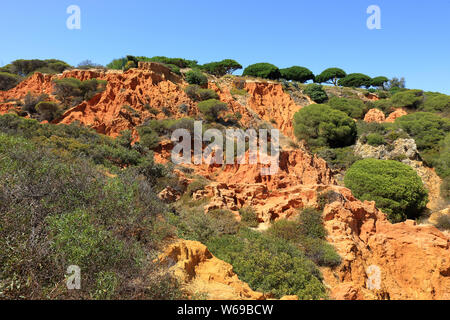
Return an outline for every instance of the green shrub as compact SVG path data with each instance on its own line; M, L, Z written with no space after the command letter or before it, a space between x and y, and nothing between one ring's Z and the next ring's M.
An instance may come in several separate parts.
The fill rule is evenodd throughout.
M12 89L20 83L22 79L20 76L13 74L4 72L0 72L0 91L6 91Z
M312 147L330 146L331 147L342 147L351 145L355 142L356 136L356 125L354 121L343 112L333 109L326 105L311 105L303 108L294 115L294 132L296 137L300 140L305 139L308 144Z
M419 90L407 90L405 91L401 91L396 93L392 96L391 101L394 106L398 108L406 108L417 109L421 103L422 103L424 98L423 93L423 91Z
M438 149L439 144L450 130L450 120L432 113L420 112L416 112L396 119L395 123L409 134L416 142L419 151L424 152Z
M204 89L199 86L199 85L195 84L187 86L185 90L185 91L189 98L193 100L194 101L203 101L211 99L219 99L218 95L214 90L210 89Z
M191 70L186 73L186 80L189 84L193 85L194 84L202 86L204 86L208 84L208 80L207 78L201 71L197 70Z
M322 213L312 208L306 208L299 213L298 220L300 226L298 231L301 236L305 237L321 239L325 239L327 233L323 225L322 217Z
M288 68L280 69L282 79L297 81L303 83L307 82L309 80L314 80L314 74L308 69L304 67L296 66L295 66Z
M26 60L20 59L14 61L9 65L5 68L9 71L6 71L23 77L31 74L35 72L50 73L50 74L61 73L65 70L72 67L63 61L54 59L42 60L36 59L30 60Z
M444 113L447 117L450 113L450 96L438 93L426 92L423 104L419 107L420 112L421 111L427 112Z
M241 216L241 222L244 226L252 228L254 228L258 227L259 223L258 215L256 211L253 208L249 207L244 207L239 210L239 212Z
M122 70L125 66L128 61L127 58L117 58L119 59L115 59L108 64L107 63L107 68L117 70Z
M438 218L436 223L436 227L443 230L450 230L450 216L445 214L443 215L442 215Z
M151 150L151 149L155 149L159 144L159 136L150 126L144 125L137 128L138 134L139 132L140 141L139 141L142 146Z
M210 100L203 101L198 104L198 108L203 115L204 115L206 120L210 122L217 122L221 113L222 112L228 110L227 104L215 99L208 99Z
M326 83L334 84L336 87L338 84L338 80L347 76L346 72L343 70L339 68L329 68L325 70L320 74L315 77L315 82L319 83L323 83L328 82Z
M267 231L267 234L272 237L277 239L281 239L292 242L297 243L301 241L303 236L300 231L301 227L297 221L290 221L283 219L281 219L274 222Z
M369 76L359 73L351 73L353 74L349 74L343 78L339 79L338 84L338 85L346 87L356 87L354 88L364 87L368 88L371 86L372 80Z
M242 69L242 65L241 65L237 62L234 60L230 59L226 59L221 61L208 63L201 66L201 69L210 74L214 75L218 77L221 77L227 74L231 74L235 71L239 69Z
M324 240L317 238L304 238L301 244L304 249L306 256L320 266L335 267L341 264L341 258L332 245L328 243Z
M58 104L54 103L55 102L41 101L43 102L39 102L36 106L36 111L39 115L40 116L40 120L42 121L46 120L46 121L50 122L57 118L61 113L61 109Z
M331 190L328 190L328 191L320 193L317 198L318 207L321 211L322 210L326 207L326 205L330 204L336 201L341 201L343 200L343 196L339 193L335 191Z
M395 108L391 100L389 99L385 100L380 100L372 102L373 107L383 111L386 116L393 112Z
M323 103L327 101L328 97L322 86L318 84L310 84L306 86L306 87L303 91L303 93L310 97L314 102L319 103Z
M346 147L342 148L319 148L316 152L319 157L324 159L331 168L337 170L345 170L349 168L353 163L361 159L361 157L355 155L352 147Z
M58 100L62 102L64 106L69 107L75 106L85 100L87 101L93 98L97 94L105 90L108 81L93 79L82 81L78 79L74 78L65 78L63 79L57 79L53 80L54 84L54 90L53 94L57 97Z
M257 63L251 65L244 69L243 76L249 76L275 80L275 79L279 79L281 76L280 70L275 66L269 63Z
M42 94L38 96L35 96L28 92L24 99L24 104L21 109L26 112L30 114L38 113L37 112L36 107L38 103L49 100L49 96L46 94Z
M393 222L398 222L403 221L408 218L413 219L418 217L426 206L428 199L427 193L420 178L412 168L402 163L395 161L387 160L365 159L357 162L348 170L345 176L345 186L349 188L358 199L363 200L375 201L377 206L387 214L389 219Z
M326 103L334 109L339 110L345 113L352 118L360 119L364 118L365 114L368 110L367 106L360 100L356 99L349 99L343 98L333 97Z
M386 144L386 142L383 136L377 133L371 133L366 136L367 141L367 145L368 144L372 146L379 146L385 144Z
M296 246L284 240L265 236L253 231L242 231L236 236L224 236L211 239L208 243L208 247L213 254L219 258L233 265L233 269L242 281L248 283L251 288L258 291L272 294L277 298L287 295L297 295L301 299L320 299L326 296L324 287L321 282L322 278L320 272L314 264L308 259L304 255Z

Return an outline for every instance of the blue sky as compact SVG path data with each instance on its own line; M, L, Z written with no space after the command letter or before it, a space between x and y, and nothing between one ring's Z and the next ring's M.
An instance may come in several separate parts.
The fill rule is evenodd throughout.
M372 76L405 77L409 88L417 88L450 94L450 0L419 1L415 0L345 0L323 0L319 1L289 0L229 0L225 1L205 0L173 0L169 1L135 0L122 1L108 0L41 0L2 1L0 25L1 34L0 55L0 64L4 65L18 58L58 58L74 65L87 58L97 63L106 64L114 58L128 54L150 56L161 55L194 59L202 63L229 58L235 59L245 66L257 62L270 62L280 67L296 65L308 67L316 74L328 67L341 67L349 73L360 72ZM66 29L67 7L73 4L81 7L81 30L70 30ZM367 7L374 4L381 8L381 30L370 30L366 27Z

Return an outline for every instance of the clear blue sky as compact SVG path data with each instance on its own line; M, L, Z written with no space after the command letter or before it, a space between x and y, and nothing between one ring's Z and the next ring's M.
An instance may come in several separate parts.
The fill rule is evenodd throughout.
M345 69L348 73L359 72L374 76L380 75L405 77L409 88L418 88L450 94L450 0L419 1L415 0L341 0L306 1L302 0L229 0L225 1L209 0L173 0L169 1L135 0L122 1L108 0L27 0L15 1L2 1L0 25L1 35L0 63L4 65L18 58L58 58L74 65L87 58L97 63L106 64L114 58L128 54L150 56L161 55L194 59L204 63L225 58L233 58L245 66L257 62L270 62L280 67L295 65L306 66L316 74L328 67L336 66ZM381 8L382 30L369 30L366 26L366 8L373 3ZM81 30L70 30L66 29L67 7L73 3L81 8Z

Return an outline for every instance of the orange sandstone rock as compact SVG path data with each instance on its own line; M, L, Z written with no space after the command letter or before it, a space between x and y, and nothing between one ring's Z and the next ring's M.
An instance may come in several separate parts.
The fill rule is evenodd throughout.
M388 117L385 122L391 123L395 122L396 119L403 116L408 114L404 109L400 108L398 110L397 108L394 112L390 113Z
M374 122L381 123L385 121L385 116L383 112L381 110L377 109L373 108L375 109L370 109L366 114L364 120L366 122L371 123L369 122Z

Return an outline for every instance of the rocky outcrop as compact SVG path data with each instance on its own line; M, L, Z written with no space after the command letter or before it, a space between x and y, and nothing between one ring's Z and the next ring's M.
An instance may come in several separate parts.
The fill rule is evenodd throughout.
M381 110L377 109L373 108L375 109L370 109L366 114L364 120L366 122L370 123L372 122L381 123L385 121L385 116L383 112Z
M397 109L393 112L389 114L390 115L386 118L385 122L390 123L396 122L395 121L396 119L406 115L408 114L404 109L400 108L398 109Z
M252 109L260 118L268 122L274 123L277 128L280 129L283 134L289 137L293 137L293 127L292 120L295 113L303 107L296 104L289 94L285 93L281 84L275 83L246 82L245 87L249 95L247 102L248 107Z
M195 241L181 240L169 246L159 258L164 263L170 266L170 270L174 272L175 276L182 281L187 292L191 295L199 295L209 300L262 300L266 297L261 293L253 291L247 284L239 280L238 276L234 273L231 265L217 258L211 254L205 245Z
M350 192L343 189L344 201L331 203L325 207L324 214L325 226L329 232L328 240L335 246L343 261L341 265L332 271L332 276L325 277L327 282L332 283L339 279L338 284L333 287L340 291L342 283L351 283L353 288L368 289L368 280L376 280L372 291L378 299L450 299L450 238L431 226L417 226L413 220L397 224L390 224L383 213L377 210L373 202L361 202L354 199ZM379 271L379 281L375 278L369 279L370 268L374 269ZM356 292L353 297L357 296Z

